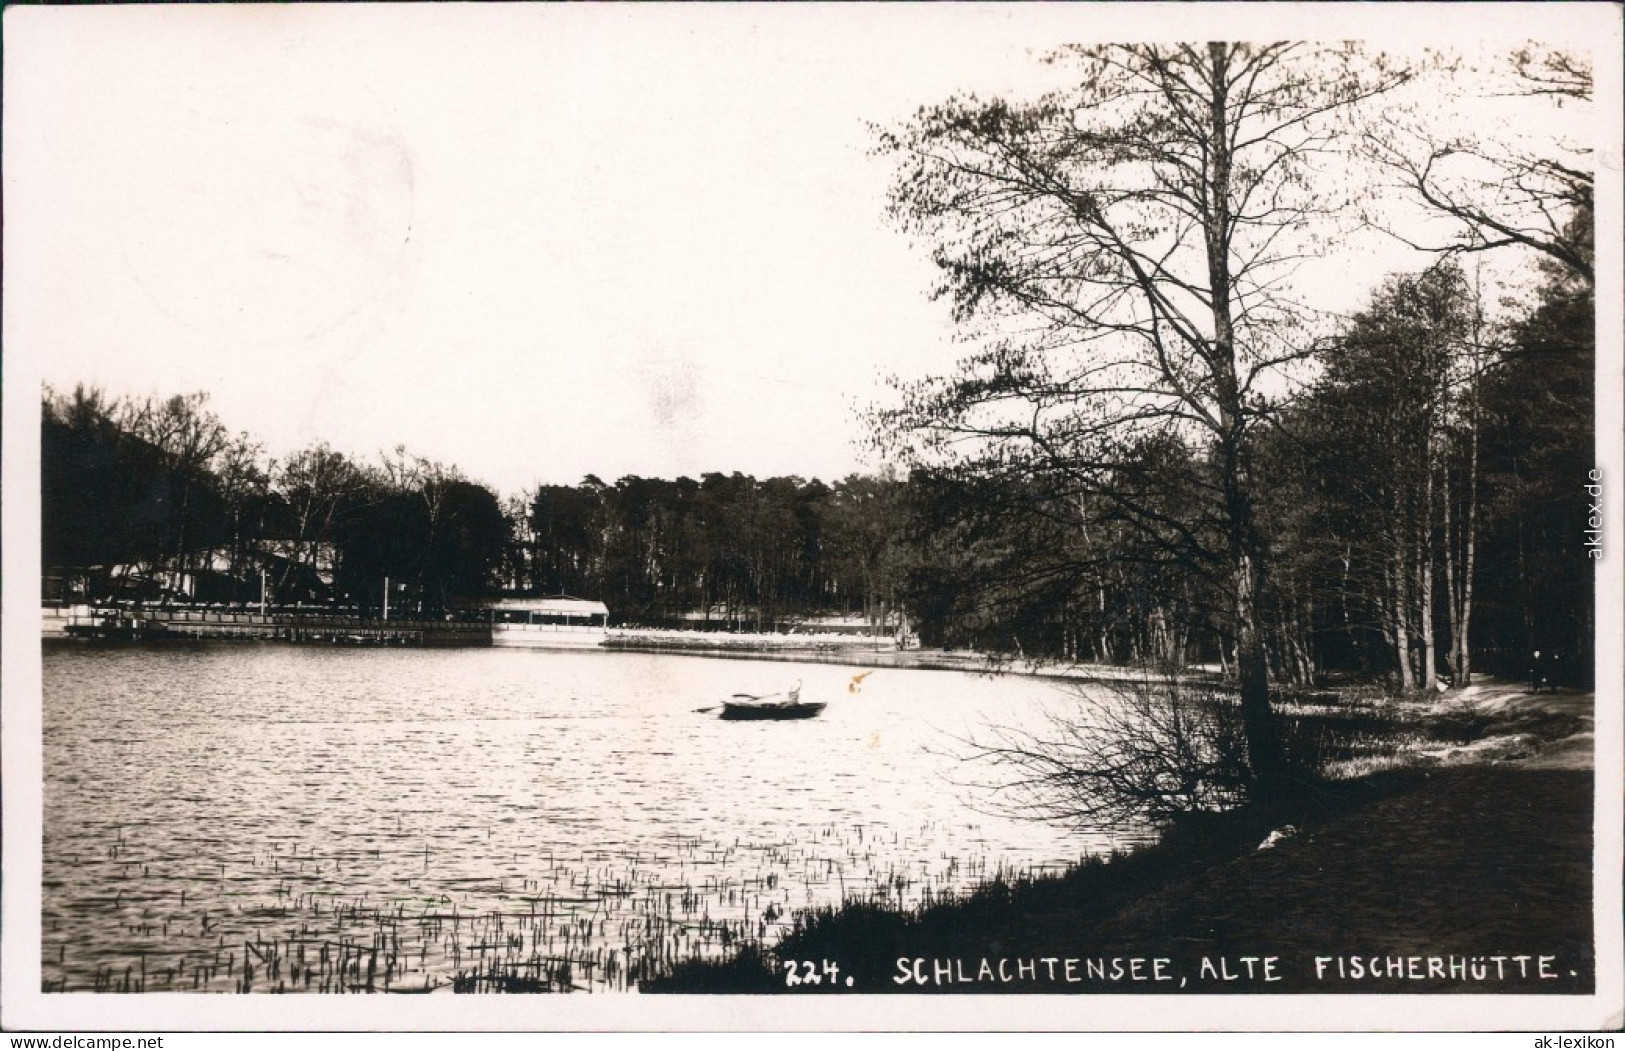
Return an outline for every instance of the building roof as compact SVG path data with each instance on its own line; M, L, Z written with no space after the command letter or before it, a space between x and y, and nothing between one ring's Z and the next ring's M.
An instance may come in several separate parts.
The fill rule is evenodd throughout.
M543 614L578 617L608 616L609 611L606 605L599 601L584 600L566 596L553 596L542 598L503 598L489 604L488 608L499 610L526 611Z

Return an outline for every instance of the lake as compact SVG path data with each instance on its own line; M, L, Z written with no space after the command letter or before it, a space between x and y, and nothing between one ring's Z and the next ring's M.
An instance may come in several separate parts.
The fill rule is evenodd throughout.
M990 724L1037 728L1069 695L1050 679L882 668L853 685L860 667L631 653L330 648L263 642L132 645L47 644L44 657L43 985L48 991L254 991L635 989L640 975L670 959L719 953L741 938L774 938L798 908L869 896L909 905L966 889L997 872L1049 869L1110 847L1110 841L994 814L994 801L953 753ZM729 722L703 711L733 692L779 692L801 679L804 699L830 702L820 718L796 722Z

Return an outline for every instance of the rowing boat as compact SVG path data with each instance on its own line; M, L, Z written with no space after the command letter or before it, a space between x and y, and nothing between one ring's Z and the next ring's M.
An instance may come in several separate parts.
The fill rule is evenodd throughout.
M720 718L727 720L783 720L811 718L818 715L827 705L822 702L801 702L799 680L795 687L783 694L757 695L738 693L723 703Z

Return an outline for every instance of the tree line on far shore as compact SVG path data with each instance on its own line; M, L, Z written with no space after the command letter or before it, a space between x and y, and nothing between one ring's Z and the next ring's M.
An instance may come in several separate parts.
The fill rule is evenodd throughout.
M369 464L321 444L272 460L249 434L231 432L200 393L118 400L83 384L70 392L45 391L42 427L42 517L46 600L107 598L276 604L335 603L377 613L388 585L392 608L435 613L476 607L494 597L567 595L603 600L620 623L665 624L687 617L737 629L768 630L819 615L863 616L878 626L898 626L903 484L894 478L854 475L828 485L816 479L713 473L673 480L628 476L609 484L591 475L575 486L548 485L505 499L456 468L394 448Z

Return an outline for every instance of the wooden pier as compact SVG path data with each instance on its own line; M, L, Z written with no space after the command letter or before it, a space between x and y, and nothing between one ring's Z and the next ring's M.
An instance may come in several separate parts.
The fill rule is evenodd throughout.
M356 646L490 646L492 635L489 623L465 620L383 619L312 612L280 612L260 613L237 610L98 607L81 606L48 621L47 634L106 640L217 639L265 639L299 643Z

